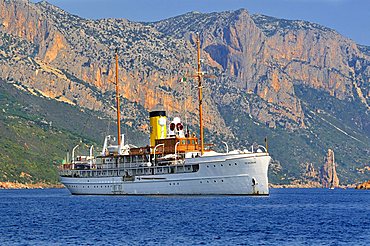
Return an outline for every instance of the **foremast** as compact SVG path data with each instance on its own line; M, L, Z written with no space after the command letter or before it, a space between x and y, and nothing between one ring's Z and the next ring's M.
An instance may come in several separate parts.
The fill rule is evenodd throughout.
M119 90L118 73L118 51L116 48L115 55L115 70L116 74L115 78L116 90L116 102L117 120L117 134L118 146L122 145L121 144L121 135L120 118L120 97Z
M201 66L200 49L200 38L198 33L197 35L197 74L196 76L198 80L198 86L199 106L199 119L200 135L201 155L205 154L204 153L204 138L203 121L202 108L203 94L202 90L203 91L202 81L203 73L201 70Z

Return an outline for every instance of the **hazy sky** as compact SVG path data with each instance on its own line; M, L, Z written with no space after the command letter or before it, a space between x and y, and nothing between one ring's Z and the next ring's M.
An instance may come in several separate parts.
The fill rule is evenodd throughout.
M354 40L360 44L370 45L370 0L47 0L51 3L69 12L85 18L125 18L134 21L155 21L183 14L191 11L210 12L241 9L239 8L245 8L251 13L259 13L276 17L288 19L301 19L317 23L335 29L340 33Z

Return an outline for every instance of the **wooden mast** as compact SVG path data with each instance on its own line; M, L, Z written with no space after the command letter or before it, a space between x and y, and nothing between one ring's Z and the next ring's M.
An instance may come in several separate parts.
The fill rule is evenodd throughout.
M116 67L116 74L115 78L116 82L116 101L117 119L117 129L118 141L118 145L122 144L121 143L121 135L120 118L120 98L119 91L118 74L118 53L117 48L115 53Z
M201 151L201 155L205 154L204 153L204 135L203 126L202 107L202 102L203 98L202 91L203 87L202 86L202 74L203 76L201 69L200 49L200 38L198 33L197 38L197 64L198 62L197 71L198 84L199 104L199 117L200 135Z

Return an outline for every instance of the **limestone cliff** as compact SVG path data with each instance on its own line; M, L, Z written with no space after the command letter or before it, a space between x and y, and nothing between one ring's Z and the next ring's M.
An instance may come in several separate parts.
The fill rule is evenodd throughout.
M35 88L53 98L58 97L90 109L101 110L108 107L93 90L104 93L111 90L114 73L112 63L112 52L117 46L120 50L120 62L123 96L130 101L141 105L148 110L156 104L159 98L166 102L167 110L179 113L184 104L190 113L196 111L196 93L192 93L188 101L181 100L182 86L177 83L180 77L193 71L194 33L201 32L202 46L209 71L217 75L226 74L226 77L218 80L223 84L258 95L263 100L258 104L266 104L257 113L252 102L248 109L253 116L272 127L284 118L284 127L290 128L305 127L304 118L300 101L295 95L293 86L298 83L325 90L341 99L352 98L356 92L367 105L369 90L367 81L369 76L369 56L360 51L355 43L341 36L334 31L320 26L298 21L290 22L260 15L251 16L246 10L208 14L192 13L155 23L135 23L124 19L116 20L109 19L93 21L74 16L45 2L34 4L27 1L7 1L1 0L1 34L14 36L30 44L29 51L18 58L17 64L2 64L4 68L1 76L6 79L15 65L20 67L21 74L12 75L13 79ZM215 106L222 103L219 99L220 90L216 89L208 93L214 94L216 99L206 101L206 118L210 122L216 122L219 127L206 123L208 129L232 136L225 126ZM76 79L87 82L88 86L75 83ZM213 90L214 82L209 81L209 85Z

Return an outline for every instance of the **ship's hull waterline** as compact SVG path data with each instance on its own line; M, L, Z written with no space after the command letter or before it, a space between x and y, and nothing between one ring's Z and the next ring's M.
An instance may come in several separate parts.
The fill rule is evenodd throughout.
M70 192L75 195L269 195L267 171L271 157L267 154L250 153L252 154L245 154L221 156L193 158L185 160L189 163L199 164L199 171L190 173L178 173L158 175L147 175L135 176L132 181L124 181L122 176L100 177L68 177L62 176L61 181Z

